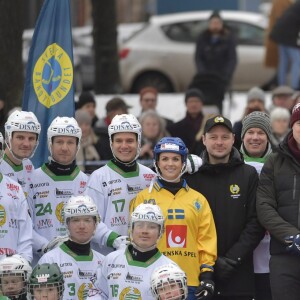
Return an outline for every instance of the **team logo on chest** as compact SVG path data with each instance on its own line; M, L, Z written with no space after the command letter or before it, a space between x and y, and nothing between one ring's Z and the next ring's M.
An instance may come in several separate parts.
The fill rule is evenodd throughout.
M187 242L187 226L185 225L167 225L166 228L166 243L168 248L186 248Z
M142 300L141 293L137 288L131 287L125 287L127 288L123 289L120 295L119 299L122 300L133 299L138 300Z
M231 184L233 185L229 185L231 186L229 187L231 195L230 194L231 198L236 199L240 197L240 187L236 184Z

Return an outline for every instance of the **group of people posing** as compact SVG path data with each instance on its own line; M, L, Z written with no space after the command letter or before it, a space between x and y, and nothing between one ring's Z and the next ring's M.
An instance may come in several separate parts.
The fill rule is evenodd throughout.
M164 299L241 300L298 299L300 290L299 262L300 248L299 204L300 132L300 105L296 105L292 111L290 132L273 154L270 139L270 119L267 113L255 110L242 120L241 149L234 148L235 137L232 122L220 114L206 119L202 137L204 148L201 156L191 155L184 142L179 137L163 137L153 147L153 168L149 168L138 162L142 141L142 127L136 117L130 114L117 114L108 126L109 142L113 158L104 166L87 175L76 165L76 157L81 145L82 130L74 118L56 117L47 130L50 160L35 170L30 160L38 144L41 127L33 112L16 111L10 115L5 125L5 139L0 135L0 145L6 145L0 167L0 289L4 299L62 299L66 300L85 299Z

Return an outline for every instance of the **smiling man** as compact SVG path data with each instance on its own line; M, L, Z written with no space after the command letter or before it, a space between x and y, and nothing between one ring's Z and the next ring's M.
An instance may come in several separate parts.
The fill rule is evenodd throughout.
M258 180L258 176L254 167L246 165L241 154L237 149L233 147L234 137L231 121L222 116L217 116L207 120L204 129L203 142L206 147L202 154L203 164L196 173L189 175L186 179L190 187L193 188L204 195L208 201L213 214L217 233L217 249L218 257L216 261L214 269L216 286L214 300L248 300L253 299L254 293L254 280L252 255L254 250L264 235L264 231L257 221L255 205L256 199L256 191Z
M17 110L10 115L5 125L5 139L6 147L2 163L1 161L0 169L2 174L6 175L20 184L26 196L28 192L30 184L31 175L34 169L34 167L30 159L33 155L38 145L39 135L41 130L41 126L36 117L32 112L22 111Z

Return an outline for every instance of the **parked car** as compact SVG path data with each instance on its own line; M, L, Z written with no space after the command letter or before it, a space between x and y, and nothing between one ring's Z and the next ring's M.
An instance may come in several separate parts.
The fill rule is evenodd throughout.
M207 20L212 11L203 11L199 12L190 12L156 16L151 17L147 26L137 32L123 44L120 50L120 73L124 92L130 92L137 93L142 87L150 85L157 87L160 92L182 92L186 90L196 72L194 57L196 41L200 32L204 30L207 26ZM261 86L274 76L274 70L265 68L263 63L264 55L264 41L265 29L267 25L267 18L262 14L237 11L222 11L221 15L224 20L225 25L233 31L236 36L237 40L238 65L233 78L232 85L232 90L247 90L254 86Z

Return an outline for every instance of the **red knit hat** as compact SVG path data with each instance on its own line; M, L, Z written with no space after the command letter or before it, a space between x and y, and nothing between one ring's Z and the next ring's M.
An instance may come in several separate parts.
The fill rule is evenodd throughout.
M293 126L295 122L300 120L300 103L298 103L293 107L290 123L290 127L292 127Z

